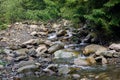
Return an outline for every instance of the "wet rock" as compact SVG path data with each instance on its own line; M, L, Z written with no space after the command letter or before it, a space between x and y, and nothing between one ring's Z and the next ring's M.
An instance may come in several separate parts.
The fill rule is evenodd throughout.
M20 46L15 44L10 44L9 47L11 50L16 50L20 49Z
M110 76L105 73L101 73L99 74L95 77L95 79L100 80L111 80L111 78L109 77Z
M105 57L101 56L102 58L102 63L103 65L108 63L107 59Z
M120 44L118 44L114 43L110 45L109 48L110 49L115 50L119 52L120 52Z
M34 31L29 35L33 36L37 36L39 34L35 31Z
M72 22L68 20L62 19L61 23L63 27L64 26L70 27L72 24Z
M7 47L8 45L8 43L4 41L0 41L0 47Z
M5 42L9 41L9 38L5 37L2 37L0 41Z
M22 56L26 55L26 54L28 50L29 49L24 48L24 49L15 50L14 53L14 54L18 56Z
M65 30L61 30L56 33L58 37L63 36L67 33Z
M0 64L0 70L5 68L4 67L4 66Z
M48 40L55 41L58 39L56 33L52 33L48 35Z
M79 79L82 80L91 80L87 78L81 78L83 79Z
M84 43L93 43L97 42L97 35L94 33L92 32L88 34L83 40Z
M30 55L32 57L36 57L37 52L36 51L34 48L32 49L31 49L27 52L29 56Z
M104 65L108 63L107 59L103 56L98 56L100 57L96 57L95 60L97 61L102 60L100 61L102 65Z
M43 44L39 45L39 46L36 50L37 53L36 56L39 56L43 54L47 51L47 49L46 45Z
M45 72L47 72L51 74L56 74L54 73L58 72L58 65L56 64L52 64L48 65L45 69L42 70Z
M52 26L52 28L58 28L62 25L60 24L58 24L54 23Z
M58 59L59 58L71 58L76 56L80 53L79 52L73 51L71 51L63 49L64 50L59 50L55 52L54 53L54 58Z
M100 55L101 52L107 51L107 48L103 47L104 46L93 44L89 44L91 45L86 46L83 51L83 54L86 55L94 54L95 52L96 55Z
M49 46L52 46L53 44L54 43L49 40L47 40L43 43Z
M38 34L43 36L47 36L48 32L38 32Z
M30 65L34 65L39 64L38 62L31 60L27 61L21 61L20 63L16 64L15 64L14 68L17 69L15 68L19 68Z
M100 54L106 57L113 57L113 53L114 54L118 53L114 50L108 50L110 51L105 51Z
M41 62L51 62L52 61L51 58L42 58Z
M35 65L26 65L28 66L24 66L17 69L17 72L21 73L19 72L25 72L35 70L39 68L39 66Z
M15 65L13 69L14 70L15 68L17 72L21 73L22 72L26 72L31 71L38 70L38 68L42 65L40 63L33 61L21 61L21 62Z
M71 71L68 65L61 65L58 69L59 74L67 74Z
M33 45L29 45L25 46L27 49L30 49L34 47Z
M14 60L14 58L8 55L9 56L3 57L9 62L11 61Z
M96 61L94 57L92 56L90 56L85 59L91 64L96 64Z
M30 25L30 27L29 25L30 29L36 30L37 28L38 30L38 25Z
M28 60L27 55L23 55L25 56L20 56L15 58L15 61L18 62L22 60Z
M79 79L80 77L80 75L78 74L74 74L71 76L75 79Z
M89 43L90 43L92 38L92 36L93 35L89 34L80 42Z
M14 57L13 51L9 49L5 49L1 52L7 54L9 56Z
M22 44L21 46L33 45L37 45L41 43L44 43L44 40L38 39L31 39L23 43Z
M50 53L54 53L56 51L64 48L64 44L60 43L56 44L55 44L48 49L49 54Z
M113 54L113 57L118 58L120 57L120 52L117 52Z
M85 60L87 59L76 58L78 59L74 59L74 64L78 66L85 66L90 65L89 61Z

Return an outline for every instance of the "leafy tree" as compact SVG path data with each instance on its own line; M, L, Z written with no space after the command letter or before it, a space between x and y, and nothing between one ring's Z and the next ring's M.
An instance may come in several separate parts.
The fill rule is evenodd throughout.
M81 22L85 23L87 19L88 25L88 27L94 31L97 35L101 35L101 34L108 37L112 37L117 36L119 37L120 29L120 8L120 0L83 0L0 0L0 28L4 29L3 25L4 26L9 23L13 23L17 21L26 20L41 20L45 21L50 20L62 18L65 18L71 20L77 24ZM113 34L115 35L112 35Z

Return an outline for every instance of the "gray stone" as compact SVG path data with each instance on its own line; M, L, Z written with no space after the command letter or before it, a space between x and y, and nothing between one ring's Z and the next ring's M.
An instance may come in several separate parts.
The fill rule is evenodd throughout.
M77 56L78 53L79 55L79 52L73 51L71 51L63 49L64 50L59 50L55 52L54 53L54 58L58 59L59 58L71 58Z
M0 69L3 69L5 67L2 65L0 65Z
M38 39L31 39L23 43L22 44L21 46L33 45L36 44L37 45L41 43L44 43L44 40Z
M31 48L28 52L28 56L29 55L33 57L36 57L37 52L36 51L34 48L32 50Z
M58 64L52 64L48 65L45 69L42 70L45 72L47 72L51 74L55 74L58 70L58 68L57 70Z
M15 64L14 68L18 68L23 67L29 65L35 65L37 62L38 64L38 62L31 60L27 61L22 61L20 62L21 63Z
M20 62L18 61L25 60L27 59L27 55L23 55L25 56L20 56L15 58L15 61Z
M83 51L83 54L86 55L94 54L95 52L96 55L100 55L101 52L108 51L106 50L108 49L103 46L95 44L91 44L87 46L86 46Z
M67 74L71 71L68 65L62 65L58 68L58 72L61 74Z
M102 58L102 64L104 65L108 63L107 59L105 57L101 56Z
M23 56L27 54L25 53L29 50L25 48L23 49L16 50L14 51L15 55L19 56Z
M67 33L65 30L61 30L56 33L58 37L63 36Z
M52 46L53 44L54 43L49 40L47 40L43 43L49 46Z
M4 49L3 52L9 56L14 57L16 55L14 55L12 50L8 49Z
M38 25L30 25L30 27L29 25L30 29L34 30L38 29Z
M50 53L54 53L56 51L64 48L64 45L59 43L57 44L55 44L48 49L49 54Z
M110 45L109 48L110 49L115 50L120 52L120 44L119 44L114 43Z
M91 64L85 59L77 58L75 59L74 60L74 64L78 66L86 66Z
M35 65L27 65L22 67L21 67L17 69L17 72L21 73L19 72L25 72L38 69L39 66Z
M36 50L37 53L36 56L39 56L43 54L47 51L47 49L46 45L43 44L39 45L39 46Z
M37 36L39 34L35 31L34 31L29 35L33 36Z
M80 75L78 74L74 74L71 76L75 79L79 79L80 77Z
M111 57L113 57L113 54L117 52L114 50L108 50L110 51L105 51L101 53L102 56Z
M113 57L117 58L120 57L120 52L117 52L113 54Z

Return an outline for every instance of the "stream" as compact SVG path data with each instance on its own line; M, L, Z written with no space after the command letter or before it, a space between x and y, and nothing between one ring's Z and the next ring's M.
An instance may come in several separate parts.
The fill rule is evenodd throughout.
M106 51L106 48L100 45L88 43L86 43L92 40L91 35L83 31L75 29L77 31L74 35L73 29L69 28L70 27L64 28L60 27L61 24L57 25L55 22L55 26L51 23L52 26L45 24L47 25L41 24L42 25L31 24L27 25L29 24L17 23L19 24L13 24L15 25L11 28L7 30L0 33L0 80L120 80L120 62L119 55L115 55L118 53L115 51L113 49L113 53L114 51L116 53L111 55L113 56L104 54L97 55L94 50L93 55L92 53L89 56L84 54L83 51L86 46L92 45L94 47L90 47L90 49L95 50L93 48L97 49L98 50L105 49ZM107 64L107 61L109 59L112 61L108 61L108 62L113 63L117 63L115 64ZM112 60L115 60L113 59L117 59L118 63ZM73 40L75 38L76 42ZM107 52L112 51L112 50L110 50Z
M68 75L61 76L59 75L60 76L52 75L54 76L48 75L49 76L45 75L39 76L38 77L34 76L30 76L32 75L24 77L20 80L120 80L120 65L109 65L105 66L97 65L95 66L85 66L87 67L83 66L78 66L75 68L79 68L82 70L76 70L78 71L74 73L77 74L81 75L80 76L80 78L74 79L76 78L72 74Z

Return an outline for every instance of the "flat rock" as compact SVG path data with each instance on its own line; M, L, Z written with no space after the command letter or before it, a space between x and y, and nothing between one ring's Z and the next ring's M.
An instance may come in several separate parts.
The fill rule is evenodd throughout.
M89 61L85 60L87 59L76 58L75 60L74 58L74 64L78 66L85 66L90 65Z
M26 65L28 66L24 66L17 69L17 72L21 73L19 72L25 72L34 70L38 69L39 66L35 65Z
M73 51L71 51L63 49L64 50L59 50L55 52L54 53L54 58L58 59L59 58L71 58L76 56L80 53L79 52Z

